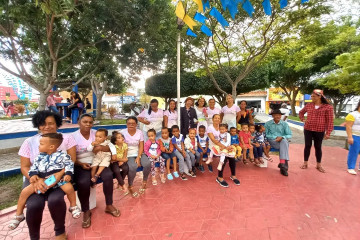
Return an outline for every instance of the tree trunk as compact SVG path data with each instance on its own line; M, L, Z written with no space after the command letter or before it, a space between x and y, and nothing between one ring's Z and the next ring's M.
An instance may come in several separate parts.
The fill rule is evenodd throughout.
M232 96L234 100L235 105L236 104L237 92L237 87L238 86L234 85L232 87Z
M96 94L97 99L96 106L97 107L96 112L96 120L101 120L101 114L102 100L103 94Z
M43 91L39 91L40 95L39 101L39 105L38 109L39 111L44 110L45 110L46 104L46 100L47 96L44 92L43 94Z

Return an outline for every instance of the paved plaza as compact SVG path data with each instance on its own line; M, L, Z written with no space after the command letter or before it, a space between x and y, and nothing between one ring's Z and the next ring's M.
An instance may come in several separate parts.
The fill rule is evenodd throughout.
M221 188L215 181L215 173L199 173L197 178L182 181L178 179L154 186L150 183L145 195L137 199L133 199L129 196L124 196L120 190L114 190L114 205L120 209L122 214L118 219L104 213L105 204L101 185L97 187L97 207L93 211L92 226L88 229L81 229L81 219L75 220L68 213L66 220L67 232L70 239L209 239L220 240L224 239L275 240L320 240L324 239L345 240L360 240L360 219L359 215L360 209L360 176L351 176L346 171L346 162L347 150L337 147L324 147L324 167L327 171L324 175L315 169L314 153L312 152L309 167L306 171L299 168L302 162L303 145L292 143L290 147L290 161L289 177L282 177L277 167L277 156L274 156L275 160L268 168L258 168L252 165L245 166L241 164L237 164L237 175L241 181L241 186L236 186L230 182L228 166L225 172L226 179L231 187L227 189ZM11 231L7 231L7 224L13 213L0 216L0 239L28 239L26 223L21 223L18 229ZM44 214L42 225L42 239L54 239L53 224L47 209ZM136 187L140 186L140 181L137 177Z

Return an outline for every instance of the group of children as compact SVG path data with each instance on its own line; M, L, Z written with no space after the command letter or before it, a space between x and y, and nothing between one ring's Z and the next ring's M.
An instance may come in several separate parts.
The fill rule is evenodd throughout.
M198 127L198 134L194 128L189 130L187 137L180 134L179 128L176 124L170 129L164 127L161 131L161 137L157 140L154 128L147 131L148 140L144 143L144 152L150 160L151 166L152 184L157 185L155 166L158 162L160 170L160 179L163 184L166 180L165 173L165 165L167 169L167 179L172 180L179 177L183 180L187 180L187 176L196 177L196 167L200 172L205 172L204 163L206 163L210 172L213 172L212 162L213 156L220 156L220 160L217 169L221 172L224 161L226 157L234 158L238 161L242 160L244 164L248 164L248 160L257 165L263 164L263 159L272 161L269 155L270 145L267 141L264 126L260 125L254 125L242 124L240 131L233 127L228 130L227 124L220 124L219 129L219 141L224 147L215 146L209 150L209 138L206 133L206 128L202 125ZM76 201L75 192L71 183L72 176L74 172L74 164L69 155L61 151L57 151L63 140L62 134L58 133L43 134L40 139L39 150L40 154L35 160L29 171L30 183L34 183L40 178L46 178L45 183L50 188L55 188L60 187L68 197L70 204L69 210L74 218L79 218L81 213L80 209L76 205ZM112 169L120 187L126 192L124 180L121 174L121 167L127 160L127 145L124 137L120 132L114 131L109 142L108 137L108 131L105 129L98 129L95 135L95 141L88 146L88 151L92 151L94 147L101 146L109 146L111 152L99 151L96 153L91 166L91 180L93 187L104 169L112 164ZM9 229L15 229L25 218L23 212L27 198L35 191L34 185L31 184L22 190L19 199L16 214L14 218L9 225ZM64 170L64 175L58 183L53 175ZM171 172L171 161L173 167ZM43 193L39 190L38 194ZM179 162L177 167L177 159Z

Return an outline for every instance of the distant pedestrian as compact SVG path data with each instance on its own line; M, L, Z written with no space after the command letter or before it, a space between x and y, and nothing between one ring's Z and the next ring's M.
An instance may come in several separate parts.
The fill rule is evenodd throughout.
M285 103L284 102L281 106L280 110L283 115L282 114L281 120L286 121L286 123L290 112L291 111L287 108L287 104Z

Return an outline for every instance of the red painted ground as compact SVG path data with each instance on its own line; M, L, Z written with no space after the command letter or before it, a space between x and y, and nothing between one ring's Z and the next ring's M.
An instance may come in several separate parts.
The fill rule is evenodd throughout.
M123 197L120 190L115 190L115 204L122 212L122 217L116 218L104 213L104 199L101 186L97 187L97 208L93 210L92 226L88 229L81 229L81 219L74 221L68 213L66 222L69 239L208 239L221 240L225 239L266 240L315 240L319 239L350 240L360 240L360 176L351 176L346 171L346 161L347 151L340 148L324 147L324 167L328 172L324 174L320 173L315 169L315 160L312 152L311 163L308 170L300 170L303 153L303 146L294 144L291 147L291 157L289 177L281 176L277 167L277 160L266 169L261 169L251 165L245 166L241 163L237 168L237 175L241 181L241 186L236 186L228 179L229 171L227 167L226 177L231 187L227 189L221 188L215 181L215 173L199 173L197 178L184 181L178 179L154 186L150 184L144 196L134 200L130 196ZM16 231L7 231L7 223L12 214L0 217L0 239L28 239L26 223L22 223ZM43 239L53 238L53 224L48 212L45 211L41 232Z

